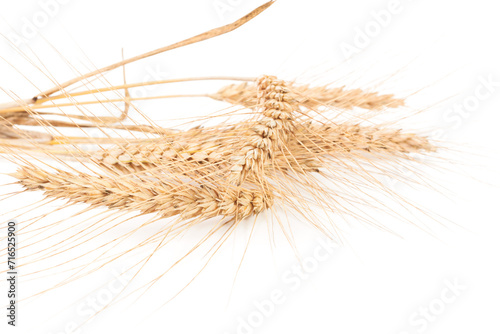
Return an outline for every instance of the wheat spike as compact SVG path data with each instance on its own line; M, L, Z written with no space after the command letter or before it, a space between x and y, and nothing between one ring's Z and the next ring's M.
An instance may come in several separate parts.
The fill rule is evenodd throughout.
M345 123L337 125L329 124L297 123L287 143L288 150L275 150L272 162L268 161L264 163L264 170L269 172L273 169L284 171L291 169L299 173L316 171L321 165L318 160L317 156L345 154L354 151L365 151L374 154L383 154L401 157L408 153L433 152L436 148L427 138L410 133L405 133L400 130L355 124ZM252 132L240 124L238 127L233 126L224 128L215 127L203 129L196 129L178 133L168 140L164 138L148 142L128 144L98 151L91 157L94 161L110 170L123 171L128 173L140 171L153 167L158 167L173 173L181 173L194 168L202 167L213 172L227 167L231 158L241 145L240 141L242 137L252 136Z
M93 207L105 207L127 211L138 211L144 214L151 213L156 213L163 217L169 217L179 215L183 219L189 219L199 217L206 219L218 216L233 216L239 219L258 214L274 205L272 193L263 193L259 191L243 189L221 189L204 185L195 186L183 183L159 180L150 185L142 180L136 180L131 178L123 179L116 179L81 173L77 174L64 171L50 173L31 166L23 166L13 175L26 190L42 190L47 197L65 199L73 203L85 203Z
M321 106L350 110L356 107L371 110L380 110L386 108L397 108L405 105L405 100L396 98L391 94L382 95L375 92L367 92L360 89L346 89L345 87L329 88L327 86L313 87L306 85L290 85L290 93L297 102L302 106L308 109L314 109ZM245 82L240 84L232 84L225 86L216 93L210 95L211 98L237 105L241 105L250 108L258 104L257 92L258 88L254 83L249 83Z
M231 170L233 174L232 179L237 180L239 185L245 179L248 172L256 174L264 172L264 166L269 159L273 159L274 154L280 145L286 145L290 133L293 129L293 112L299 108L289 94L289 90L285 81L279 80L273 76L263 76L256 81L258 103L256 112L259 116L257 123L251 128L253 133L248 139L246 144L233 159L235 162Z

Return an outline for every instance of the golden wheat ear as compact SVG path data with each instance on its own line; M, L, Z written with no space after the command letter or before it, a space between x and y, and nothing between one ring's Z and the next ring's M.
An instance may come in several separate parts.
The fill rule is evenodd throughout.
M347 110L351 110L355 108L361 108L371 110L380 110L386 108L397 108L405 105L405 99L395 98L393 94L386 94L382 95L376 92L366 92L359 88L355 89L347 89L344 87L331 88L326 86L320 86L316 87L308 85L297 85L290 82L290 89L294 99L299 105L308 109L315 109L319 107L336 108ZM257 85L249 82L244 82L239 84L233 84L225 86L216 93L208 95L213 99L247 107L255 106L258 102L257 93L258 89Z

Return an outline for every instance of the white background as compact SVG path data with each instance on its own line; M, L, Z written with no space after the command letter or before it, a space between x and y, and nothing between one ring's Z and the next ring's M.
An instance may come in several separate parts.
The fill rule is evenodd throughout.
M440 217L437 221L421 216L414 226L382 214L374 215L373 221L396 228L399 237L355 222L343 228L344 245L318 257L318 247L325 238L302 221L293 221L301 260L314 264L303 278L291 273L298 261L286 242L278 237L275 247L271 247L265 225L258 228L233 288L234 277L249 229L242 229L241 238L233 238L192 285L171 302L162 306L203 264L201 256L191 258L186 266L161 281L138 300L130 299L99 314L77 330L81 333L347 333L500 333L499 215L499 154L500 60L498 7L494 1L402 0L301 1L280 0L259 17L229 35L144 60L127 68L128 82L151 80L151 73L172 78L211 75L255 76L268 73L303 82L346 84L404 96L420 91L408 100L411 107L428 109L415 127L428 131L458 149L452 156L465 164L444 163L447 173L427 175L431 181L447 190L439 195L431 187L415 190L404 185L396 185L398 193ZM0 32L15 43L20 34L20 50L33 60L42 63L59 83L75 76L60 55L80 71L120 61L122 47L127 57L155 49L235 20L263 2L250 0L132 1L68 0L55 6L48 0L0 1ZM86 298L102 293L102 286L114 281L113 272L127 266L127 259L122 259L90 276L20 306L19 327L11 331L2 320L0 333L70 333L69 328L88 319L77 310L86 307ZM3 39L0 43L0 86L26 99L38 91L28 80L43 90L54 86ZM222 106L203 99L192 101L159 101L137 104L156 121L171 117L203 115ZM173 243L157 256L147 273L159 273L191 246L200 231ZM477 97L477 91L485 92L484 79L498 83L487 97ZM17 199L19 205L41 198L31 194ZM430 226L435 235L424 233L415 226ZM189 86L211 92L220 86ZM54 213L48 222L62 219L66 213ZM56 280L49 277L39 281L47 287ZM270 307L269 300L276 294L282 297ZM1 212L10 209L5 202L0 202ZM463 105L475 99L479 102L472 107ZM1 165L6 172L13 168L5 162ZM31 24L37 24L37 35L32 34ZM48 204L40 213L56 208ZM12 182L10 178L2 177L2 183ZM0 291L7 291L3 279ZM162 94L154 89L146 94ZM344 52L349 46L354 54ZM257 305L267 305L263 312ZM22 280L18 288L24 293Z

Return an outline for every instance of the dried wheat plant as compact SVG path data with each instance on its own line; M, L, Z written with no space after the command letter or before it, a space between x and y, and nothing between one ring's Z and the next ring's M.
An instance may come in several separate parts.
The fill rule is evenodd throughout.
M277 212L283 210L301 217L330 237L339 238L336 223L317 218L316 212L327 212L354 217L360 222L385 227L370 219L372 210L393 211L383 205L382 196L393 197L404 203L404 199L380 182L377 176L392 173L390 166L414 163L414 154L432 154L438 148L424 136L402 130L393 122L378 122L376 117L388 110L405 107L405 99L357 88L322 86L317 87L265 75L256 78L216 77L185 78L98 87L93 86L95 80L112 70L125 69L125 65L170 50L225 34L248 22L271 5L271 1L232 24L212 30L181 42L99 69L60 84L29 99L13 98L13 102L0 105L0 149L5 159L17 166L17 171L10 175L20 190L8 196L34 192L43 193L44 199L34 204L39 206L53 202L60 203L60 210L73 205L85 204L74 217L95 211L98 221L63 227L75 231L72 237L60 240L52 228L62 225L61 220L39 228L36 223L53 212L22 220L21 268L28 276L30 266L51 256L67 266L81 257L100 254L92 265L78 264L69 269L71 276L40 293L76 280L123 256L152 244L161 247L199 225L210 222L210 230L186 255L213 239L212 257L223 242L242 224L255 224L257 215L267 214L293 245L292 227ZM196 119L191 128L175 129L160 127L143 112L144 122L129 117L128 113L135 101L128 92L130 88L152 85L166 85L199 80L233 82L219 87L216 92L189 98L209 98L234 107L229 111ZM148 217L143 224L72 259L65 257L68 251L91 241L96 233L103 235L127 223L126 214ZM113 253L113 247L154 224L161 227L130 249ZM30 252L38 237L52 240L57 246ZM68 128L81 131L94 128L100 136L72 136L65 134ZM113 116L108 106L124 103L122 114ZM92 104L100 105L105 114L97 115L85 109ZM168 272L171 268L141 287L146 290ZM151 254L129 267L140 270ZM224 120L209 126L195 126L196 122ZM115 94L116 98L100 97L106 92ZM150 99L172 98L177 96L154 96ZM361 200L360 194L369 197L373 202ZM81 97L96 98L82 102ZM405 180L395 172L392 177ZM57 270L55 266L42 271ZM72 107L77 113L67 112Z

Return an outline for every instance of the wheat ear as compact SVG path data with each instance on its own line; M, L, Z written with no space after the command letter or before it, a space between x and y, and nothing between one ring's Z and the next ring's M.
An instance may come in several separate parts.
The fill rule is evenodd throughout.
M258 102L256 112L259 118L255 125L251 128L253 132L245 145L233 159L235 163L231 169L233 179L240 185L244 180L248 172L256 174L263 173L265 164L269 159L273 159L274 154L280 145L286 145L289 135L293 128L293 112L297 110L298 106L290 95L287 85L284 81L280 80L273 76L263 76L256 81Z
M350 110L356 107L371 110L380 110L386 108L397 108L405 105L404 99L395 98L393 94L381 94L374 92L368 92L358 88L354 89L348 89L345 87L329 88L326 86L312 87L309 85L290 85L290 94L297 103L308 109L314 109L322 106ZM251 107L258 104L257 92L258 88L254 83L245 82L240 84L232 84L225 86L216 93L209 95L211 98L237 105L241 105L247 107Z
M178 215L183 219L188 219L199 217L206 219L218 216L233 216L239 219L258 214L274 205L272 193L263 193L259 190L219 188L201 185L197 186L157 180L152 186L143 181L130 178L124 179L116 179L81 173L71 173L64 171L50 173L32 166L23 166L13 175L27 191L42 190L47 197L65 199L72 203L86 203L92 208L105 207L127 211L138 211L144 214L155 213L163 217L170 217Z

